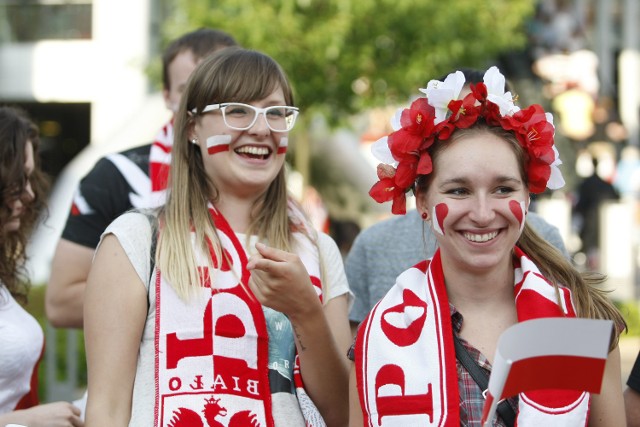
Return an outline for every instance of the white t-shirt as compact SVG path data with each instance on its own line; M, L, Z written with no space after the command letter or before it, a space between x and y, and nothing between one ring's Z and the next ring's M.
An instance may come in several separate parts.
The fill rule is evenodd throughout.
M141 342L134 388L132 411L130 426L153 425L155 392L154 362L155 356L154 334L155 330L155 286L149 286L151 262L150 248L152 235L149 219L143 214L130 212L119 217L106 229L102 236L112 234L116 236L136 271L148 294L149 308ZM318 245L323 266L323 293L325 302L345 294L349 294L349 307L354 299L348 287L341 254L332 238L323 233L319 233ZM294 395L276 392L273 396L273 413L276 426L305 426ZM244 245L246 241L246 235L237 234L239 241Z
M44 334L36 319L19 305L4 286L0 283L0 414L13 411L18 403L31 390L31 380L36 364L41 357L44 343Z

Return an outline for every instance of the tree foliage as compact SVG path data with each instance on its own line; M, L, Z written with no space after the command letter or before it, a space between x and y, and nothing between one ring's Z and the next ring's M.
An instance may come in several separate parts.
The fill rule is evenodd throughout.
M463 66L485 68L498 53L525 46L524 22L533 11L533 2L528 0L211 0L173 0L173 8L162 36L169 40L191 29L205 26L222 29L230 33L245 47L262 51L276 59L287 72L294 86L297 104L305 111L320 111L334 124L341 117L370 107L403 102L429 80Z

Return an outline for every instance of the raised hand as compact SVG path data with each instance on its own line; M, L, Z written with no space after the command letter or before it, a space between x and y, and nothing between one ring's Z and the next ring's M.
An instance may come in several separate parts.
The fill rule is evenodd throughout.
M281 250L269 247L261 243L257 243L256 248L258 252L249 259L247 267L251 272L251 277L249 281L249 285L254 294L261 304L292 317L302 317L314 310L321 309L321 304L315 292L308 273L303 263L297 255Z

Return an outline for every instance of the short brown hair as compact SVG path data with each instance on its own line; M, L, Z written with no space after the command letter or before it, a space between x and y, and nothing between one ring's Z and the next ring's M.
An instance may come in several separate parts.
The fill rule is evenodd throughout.
M169 90L170 86L168 71L169 66L177 55L185 51L191 51L197 60L201 59L210 54L220 49L231 46L237 46L238 44L234 38L229 34L221 30L205 28L200 29L187 33L170 43L164 52L162 59L162 71L163 85L164 89Z

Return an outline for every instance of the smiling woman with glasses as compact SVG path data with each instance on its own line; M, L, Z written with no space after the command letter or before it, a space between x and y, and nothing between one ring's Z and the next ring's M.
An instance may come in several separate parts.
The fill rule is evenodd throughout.
M104 233L89 277L85 301L85 333L89 374L87 421L92 425L180 425L345 426L348 419L348 361L345 354L351 340L347 315L351 297L338 247L330 237L313 229L298 203L287 192L285 161L289 136L298 115L287 76L275 61L262 53L236 48L228 48L204 60L192 74L175 117L173 150L166 205L156 212L131 212L119 217Z

